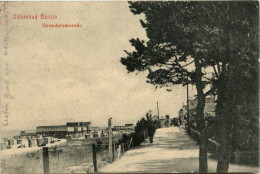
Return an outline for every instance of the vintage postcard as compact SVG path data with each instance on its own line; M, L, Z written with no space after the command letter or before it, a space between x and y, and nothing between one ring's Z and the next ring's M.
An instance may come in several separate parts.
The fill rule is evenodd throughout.
M240 172L259 173L259 1L87 1L27 2L1 1L0 6L1 50L1 174L32 173L174 173Z

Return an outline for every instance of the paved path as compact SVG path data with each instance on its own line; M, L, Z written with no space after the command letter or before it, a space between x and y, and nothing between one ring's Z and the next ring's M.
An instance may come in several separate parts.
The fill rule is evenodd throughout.
M154 143L152 144L147 140L139 146L130 150L125 153L123 157L112 163L107 165L99 170L99 172L117 173L128 172L135 172L158 173L187 172L198 172L198 165L199 149L198 145L194 140L190 138L182 128L176 127L172 127L166 128L157 129L154 138ZM255 167L249 167L230 164L229 172L259 172L259 169ZM209 172L216 172L217 161L210 159L208 160Z

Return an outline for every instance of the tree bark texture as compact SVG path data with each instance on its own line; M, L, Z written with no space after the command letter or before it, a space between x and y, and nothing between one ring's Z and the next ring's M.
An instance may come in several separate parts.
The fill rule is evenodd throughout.
M196 86L198 98L198 104L196 110L196 119L198 128L201 134L200 140L199 145L200 143L199 158L199 172L201 172L205 173L208 171L207 156L207 138L205 121L204 116L205 100L205 96L203 91L202 76L200 60L197 58L195 58L196 74Z

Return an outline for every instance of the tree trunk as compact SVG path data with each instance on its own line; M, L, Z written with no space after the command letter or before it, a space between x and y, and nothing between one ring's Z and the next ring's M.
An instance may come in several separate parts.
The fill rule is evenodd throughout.
M228 172L230 156L230 151L231 149L229 145L229 138L228 134L232 133L231 132L231 130L227 128L227 124L229 126L231 126L231 123L227 120L228 118L226 114L225 108L223 108L223 104L219 104L222 106L218 106L219 108L218 112L225 112L223 113L218 113L218 117L217 115L219 121L218 126L219 141L220 147L218 150L218 159L217 168L217 172ZM222 97L220 96L224 94L223 93L219 93L219 97Z
M228 138L228 134L231 134L231 129L228 129L226 125L231 126L230 124L230 120L233 115L228 115L228 107L230 107L227 103L230 97L228 89L228 79L229 81L227 74L226 62L221 62L223 63L222 67L222 71L219 78L221 84L218 88L217 93L218 97L218 101L216 111L218 122L218 132L220 148L218 151L218 155L217 172L228 172L230 155L230 149L228 149L228 143L229 139ZM233 56L230 53L233 47L232 42L233 42L230 27L231 29L230 24L228 24L225 32L227 40L227 44L230 46L228 48L229 52L225 55L227 60Z
M200 144L199 157L199 172L207 173L208 169L207 158L207 140L206 131L204 128L201 132Z
M217 114L218 124L218 132L220 148L218 151L218 157L217 172L228 172L230 155L230 151L229 144L230 138L229 134L231 134L232 133L230 127L232 127L232 121L231 123L232 116L228 115L227 106L229 106L229 104L227 104L227 100L226 95L228 92L227 84L226 84L228 80L224 77L221 82L223 86L219 88L218 93L218 101L216 110ZM220 76L226 76L226 68L223 68L223 74Z
M205 95L203 91L203 86L201 76L202 78L201 66L200 62L198 58L195 58L196 76L196 86L198 98L198 104L196 110L196 119L198 128L201 134L200 140L199 161L199 172L201 172L205 173L208 171L207 158L207 138L205 121L204 117L205 99Z
M219 127L220 129L220 140L221 148L220 146L218 157L217 172L228 172L230 156L230 149L228 147L227 132L225 126L225 123L224 122L221 123L224 123L224 124L220 124L223 125Z

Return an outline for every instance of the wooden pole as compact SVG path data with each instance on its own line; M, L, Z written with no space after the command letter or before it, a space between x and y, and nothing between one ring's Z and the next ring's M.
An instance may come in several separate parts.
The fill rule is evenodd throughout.
M118 153L117 157L119 160L121 153L121 145L119 145L118 149Z
M157 100L157 106L158 118L158 127L162 127L160 125L160 120L159 109L159 105Z
M109 141L108 139L109 143L109 161L112 162L113 162L113 154L112 149L113 151L112 142L112 131L111 127L112 123L112 118L109 118L108 121L108 137Z
M124 155L124 143L122 143L122 155Z
M190 119L189 106L189 94L188 81L188 73L187 75L187 118L188 130L188 134L190 134Z
M115 161L115 143L113 143L112 146L113 146L112 151L112 160Z
M94 172L98 172L97 165L96 153L96 149L95 144L92 144L93 154L93 162L94 168Z
M43 147L43 160L44 174L50 174L49 164L49 160L48 147Z
M128 148L129 149L130 149L132 142L132 138L131 136L130 142Z

